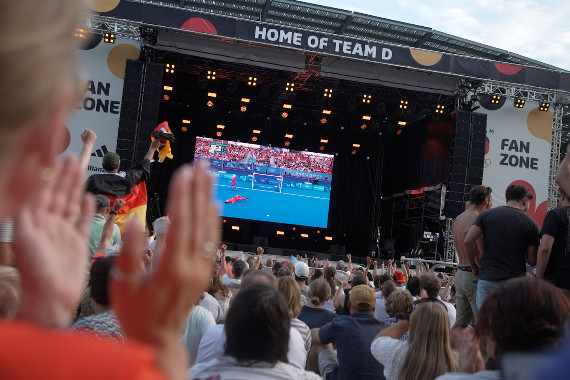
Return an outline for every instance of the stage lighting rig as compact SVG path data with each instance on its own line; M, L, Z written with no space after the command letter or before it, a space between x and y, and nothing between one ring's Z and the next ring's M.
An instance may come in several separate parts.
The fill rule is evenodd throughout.
M324 90L323 97L325 98L329 97L327 98L332 98L332 96L333 90L328 88Z
M435 112L437 114L443 114L445 110L445 105L439 105L439 103L436 107Z
M248 83L247 81L248 86L256 86L257 84L257 77L250 76L248 79Z
M292 109L292 105L290 104L283 104L283 108L286 109Z
M114 44L115 42L116 35L113 33L105 33L104 36L104 42L107 43Z
M368 104L371 102L371 95L367 94L364 94L363 97L362 102Z
M175 70L175 65L173 64L167 63L165 68L165 72L168 74L173 74L175 73L174 68Z
M284 112L281 114L282 118L286 118L290 115L286 112Z
M292 82L287 82L285 91L293 92L294 91L294 87L296 85Z
M332 111L324 109L322 112L324 114L329 115L333 112Z
M549 110L550 106L550 104L546 102L541 102L539 107L539 111L547 112Z
M216 78L216 72L211 70L208 70L207 72L206 79L209 80L215 80Z
M404 110L408 109L409 101L407 100L401 100L400 103L399 108Z
M362 118L362 120L370 121L371 120L371 116L367 115L363 115Z
M514 107L517 108L523 108L526 102L526 100L521 98L518 98L514 100Z
M320 121L322 124L326 124L327 122L327 118L324 117L320 119Z
M500 95L493 95L491 99L491 103L494 104L499 104L502 98L502 96Z
M324 144L327 144L328 142L328 140L326 139L321 139L320 142Z

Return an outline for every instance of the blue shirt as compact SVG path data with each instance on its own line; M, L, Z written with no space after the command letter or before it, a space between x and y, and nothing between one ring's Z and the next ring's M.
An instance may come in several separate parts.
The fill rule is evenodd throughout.
M370 348L372 342L377 334L382 330L389 326L383 321L379 321L375 318L374 313L361 312L346 316L340 316L320 328L319 333L319 338L323 344L334 343L336 347L339 366L329 375L328 379L334 380L341 379L354 380L363 379L372 379L385 380L384 373L384 368L372 355Z
M305 305L304 305L298 319L306 323L310 329L319 328L335 319L337 315L325 309L315 308Z

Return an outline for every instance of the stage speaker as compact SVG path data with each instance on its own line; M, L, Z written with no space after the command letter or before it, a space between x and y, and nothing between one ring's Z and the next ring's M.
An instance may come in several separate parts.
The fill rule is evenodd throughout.
M345 246L335 245L331 245L329 249L329 253L332 255L336 255L344 257L345 255Z
M158 119L162 81L162 65L138 60L127 60L126 64L118 132L116 152L121 156L121 169L127 169L143 159L148 149L150 142L150 135L158 123Z
M484 162L487 115L465 111L458 110L455 118L453 136L448 182L444 211L444 215L450 218L454 218L464 211L466 202L469 201L469 194L473 186L482 184Z
M268 237L264 236L254 236L252 239L252 245L256 247L262 246L260 247L266 247L269 245L268 242Z
M378 257L382 260L388 260L393 259L395 254L395 250L393 249L383 249L380 252L380 256Z

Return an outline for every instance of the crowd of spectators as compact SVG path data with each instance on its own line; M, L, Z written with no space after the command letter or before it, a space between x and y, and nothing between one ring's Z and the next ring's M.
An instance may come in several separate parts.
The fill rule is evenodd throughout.
M214 140L203 138L197 138L196 143L195 157L200 157L225 161L238 162L249 164L254 161L257 164L285 169L326 174L332 174L334 156L308 152L298 151L294 151L282 148L274 148L262 146L257 146L229 141L223 141L224 146L221 153L212 150L210 144L219 140Z

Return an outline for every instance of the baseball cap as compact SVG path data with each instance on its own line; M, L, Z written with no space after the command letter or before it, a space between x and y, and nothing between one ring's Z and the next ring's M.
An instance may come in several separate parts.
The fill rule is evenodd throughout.
M305 279L309 277L309 268L307 264L303 262L299 262L295 264L295 276L299 278L303 278Z
M107 152L103 157L102 161L102 165L103 169L108 170L114 170L118 168L119 168L120 162L120 157L117 153L113 152Z
M366 285L360 285L353 287L349 294L350 304L361 309L366 309L371 310L375 308L376 303L376 299L374 291L370 286Z
M402 272L400 271L395 271L393 277L395 281L395 282L399 283L403 283L404 281L404 276Z
M96 194L95 197L96 206L97 208L110 207L110 203L109 199L105 196L100 194Z
M281 262L275 262L273 268L276 271L280 269L283 265Z

